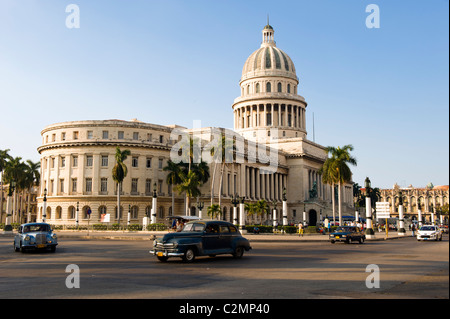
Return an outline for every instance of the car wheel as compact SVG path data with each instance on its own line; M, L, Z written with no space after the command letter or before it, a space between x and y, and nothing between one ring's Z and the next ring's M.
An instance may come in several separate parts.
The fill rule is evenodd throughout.
M234 254L233 252L233 257L238 259L243 257L244 252L244 248L240 246L236 247Z
M56 246L51 246L50 250L52 251L50 252L55 252L56 250Z
M168 259L168 257L164 256L157 256L158 260L162 262L166 262Z
M439 241L442 241L442 235L439 239Z
M15 241L13 245L14 249L15 252L19 252L20 250L19 246L18 248L17 246L16 248Z
M185 253L183 257L183 261L188 262L193 262L195 259L195 253L193 249L189 248L188 248Z
M351 244L352 241L350 237L348 239L347 237L346 244Z
M20 252L25 253L26 250L25 249L22 245L22 242L20 242L20 249L19 247Z
M359 239L359 244L363 244L364 242L364 240L361 236Z
M333 240L330 241L332 245L333 244L336 242Z

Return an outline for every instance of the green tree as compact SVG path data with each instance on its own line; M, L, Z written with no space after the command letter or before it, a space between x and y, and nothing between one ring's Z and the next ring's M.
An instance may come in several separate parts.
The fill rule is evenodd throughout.
M0 221L2 220L3 208L3 172L5 169L8 162L11 158L11 156L7 153L11 150L8 149L4 149L6 150L0 150L0 198Z
M261 217L265 216L263 215L268 215L270 210L269 207L269 206L266 200L262 199L262 200L257 201L255 205L256 205L256 214Z
M217 216L221 214L221 209L220 205L216 204L212 204L214 205L209 206L207 210L207 214L213 219L215 219Z
M124 162L131 153L130 150L127 150L121 151L119 147L117 147L116 150L115 158L116 162L112 170L112 175L113 179L117 184L118 185L117 190L117 204L118 224L120 225L121 210L120 209L120 200L121 186L124 179L127 175L128 169L127 171L127 167L124 163Z
M338 179L337 179L335 170L333 168L333 163L334 159L329 157L328 157L319 171L319 174L323 175L322 176L322 182L331 186L332 196L331 195L332 201L332 206L333 222L335 222L335 184L337 183Z
M174 190L176 186L182 182L180 174L182 169L181 165L175 163L171 160L168 160L167 164L168 165L163 168L163 171L168 172L166 179L167 184L172 186L172 213L174 214L175 209L174 208L174 198L175 194Z
M200 196L201 194L200 188L201 183L197 174L191 170L186 173L181 171L180 175L181 181L176 187L179 193L186 193L186 215L189 215L190 203L190 198Z
M346 145L342 147L327 147L326 150L331 156L330 160L327 164L328 158L324 165L324 167L326 162L327 166L324 170L326 173L326 178L331 180L332 185L338 183L338 204L339 224L342 225L342 201L341 197L342 191L342 185L346 183L351 181L352 173L348 165L349 164L357 166L357 160L349 154L354 149L352 145Z
M250 216L252 216L257 213L258 208L256 203L254 203L248 202L244 204L244 210L247 211L247 215Z

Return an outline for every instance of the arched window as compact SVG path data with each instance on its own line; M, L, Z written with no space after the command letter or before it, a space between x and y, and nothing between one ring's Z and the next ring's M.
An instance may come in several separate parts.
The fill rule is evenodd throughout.
M291 93L291 86L289 83L287 86L287 93Z
M270 94L271 90L271 84L272 83L268 82L266 84L266 92L269 92Z
M256 93L260 93L260 84L258 83L256 83Z
M250 94L250 85L247 85L247 94Z
M83 212L82 217L84 219L89 219L90 216L89 216L91 212L91 208L88 206L84 206L82 212Z
M145 211L146 218L147 217L151 217L151 206L146 206Z
M139 212L138 206L133 206L131 207L130 216L131 214L130 218L133 219L138 219L138 210Z
M75 219L76 211L76 210L74 206L70 206L68 209L68 219Z
M282 92L282 85L280 81L277 86L277 90L278 92Z
M56 209L56 213L55 218L57 219L61 219L62 217L62 209L59 205Z
M159 207L158 216L160 218L164 218L164 209L161 205L161 207Z

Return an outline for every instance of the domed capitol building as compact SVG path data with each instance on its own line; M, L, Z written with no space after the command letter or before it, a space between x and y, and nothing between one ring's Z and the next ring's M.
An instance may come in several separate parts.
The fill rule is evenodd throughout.
M241 160L233 160L223 165L209 164L211 178L201 187L201 198L191 200L190 214L199 216L198 201L205 203L204 211L210 203L212 190L215 204L220 201L222 212L221 219L233 221L233 198L235 194L247 202L254 202L264 199L277 209L276 219L282 224L282 202L284 189L287 200L287 221L292 222L305 221L314 226L323 217L332 215L331 187L322 183L319 171L327 157L326 148L307 139L306 114L307 102L299 93L299 81L293 61L285 52L278 48L274 39L274 29L267 24L262 31L262 45L248 57L244 64L240 81L241 95L232 102L234 121L234 131L228 132L240 145L236 150ZM188 129L177 125L167 126L140 122L136 119L131 121L115 120L94 120L65 122L49 125L42 130L42 145L38 148L41 158L41 183L36 220L42 220L44 213L44 192L46 200L46 221L52 224L75 224L78 207L78 224L99 223L103 214L110 214L112 223L117 222L117 184L112 177L116 148L131 150L131 154L124 162L129 172L122 183L121 196L121 212L130 212L132 224L142 224L143 220L152 210L152 196L157 195L156 222L168 224L167 217L171 215L185 215L185 196L173 190L166 180L168 172L164 170L183 134L200 137L202 147L208 144L215 132L226 130L215 128ZM352 182L343 186L341 193L343 214L354 214ZM255 223L256 217L243 215L247 223ZM127 220L127 214L122 214L120 219L124 224ZM268 222L273 218L269 215L263 218Z

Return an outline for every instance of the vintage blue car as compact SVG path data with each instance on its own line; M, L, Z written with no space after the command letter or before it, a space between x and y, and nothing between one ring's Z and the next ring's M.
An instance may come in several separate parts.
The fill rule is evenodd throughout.
M213 257L220 254L231 254L236 258L241 258L245 251L249 251L251 247L248 240L241 235L236 226L228 222L222 221L202 221L189 221L180 232L170 233L166 234L160 239L156 239L153 244L153 248L149 253L156 256L159 260L164 262L170 257L180 257L186 262L193 262L196 256L208 256Z
M15 251L19 251L23 252L28 249L45 249L49 248L53 252L55 251L58 244L56 234L52 230L50 225L46 223L27 223L21 225L18 230L18 235L17 233L14 239L14 247Z

